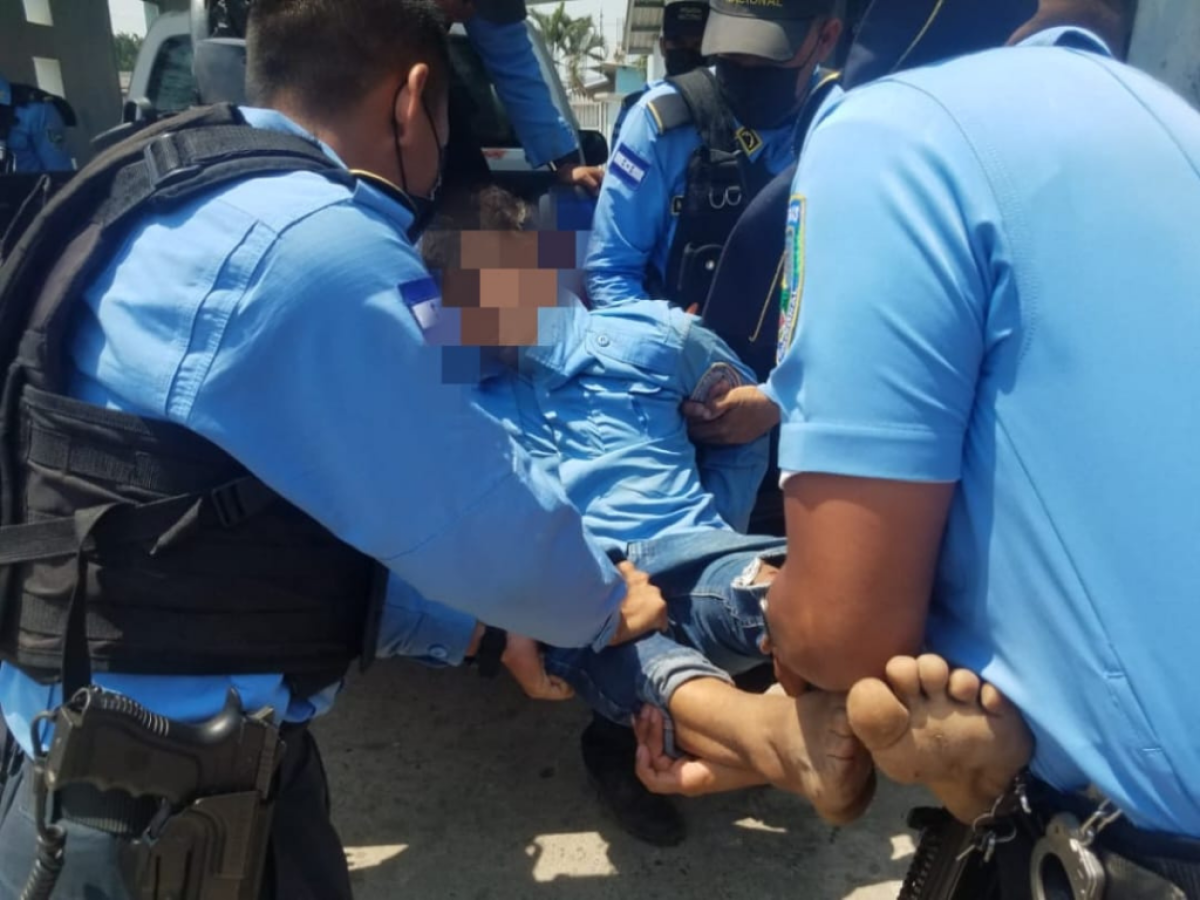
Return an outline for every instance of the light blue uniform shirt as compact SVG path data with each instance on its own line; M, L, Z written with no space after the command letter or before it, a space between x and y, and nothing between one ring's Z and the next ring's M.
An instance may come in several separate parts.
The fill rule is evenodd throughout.
M678 408L713 363L729 363L749 381L753 376L719 337L701 325L699 319L659 301L639 301L589 313L580 306L541 311L538 347L524 350L519 372L497 367L478 386L478 406L499 421L551 478L560 480L572 504L581 511L587 530L607 549L625 550L631 542L714 531L745 531L768 463L769 443L766 437L741 446L693 446ZM435 603L423 608L426 623L436 623L443 612ZM449 652L461 659L469 634Z
M665 273L670 247L678 222L672 211L672 198L684 196L688 160L702 141L696 128L687 124L661 133L648 104L676 90L665 82L650 89L632 109L622 126L619 142L613 152L599 196L585 266L589 299L595 308L641 299L651 299L644 286L648 266ZM795 161L796 116L792 116L777 128L757 132L763 141L750 158L756 162L765 156L766 171L777 175Z
M1200 114L1149 76L1111 60L1093 35L1055 30L1025 43L902 74L848 93L812 132L795 180L803 300L796 339L772 380L785 409L779 458L781 470L958 484L940 558L927 637L931 649L989 679L1017 703L1036 736L1035 773L1064 790L1095 784L1141 826L1200 836L1200 720L1191 694L1200 621L1200 502L1200 377L1200 251ZM1092 50L1053 46L1062 39Z
M712 364L726 362L752 383L753 375L718 336L701 325L699 319L659 301L641 301L589 312L581 308L547 310L542 313L538 346L524 351L520 376L490 379L480 387L480 406L504 422L532 454L555 469L572 503L582 513L586 528L606 548L624 549L627 543L714 529L746 531L768 459L769 445L766 437L742 446L695 446L689 439L680 407Z
M467 388L442 383L440 349L424 344L420 322L428 322L437 295L405 232L412 218L398 203L362 182L353 192L314 173L291 173L242 181L137 227L114 260L86 290L68 349L75 368L71 394L89 403L182 424L229 452L263 481L356 548L380 560L393 572L379 642L381 653L406 653L453 664L477 618L559 645L604 647L614 632L624 584L599 547L590 541L556 481L549 479L491 418L479 413ZM175 678L98 674L95 681L170 717L195 721L220 710L228 686L237 687L248 710L270 705L298 722L329 707L334 690L306 702L293 699L279 674ZM60 689L37 684L9 665L0 666L0 703L10 728L28 752L29 719L60 701ZM278 112L246 110L247 121L256 126L303 133ZM463 612L429 617L429 596Z
M495 23L477 14L465 23L467 37L494 81L494 86L531 166L537 168L561 158L579 149L576 133L554 105L549 88L541 72L525 22Z
M666 79L657 79L644 85L636 91L623 98L617 117L613 126L611 143L614 147L619 142L624 123L630 112L635 108L637 103L644 97L647 92L664 83Z
M65 125L57 109L51 102L25 103L14 108L14 121L7 138L8 151L13 157L16 172L68 171L74 168L72 159L65 147ZM11 85L0 75L0 105L12 105Z

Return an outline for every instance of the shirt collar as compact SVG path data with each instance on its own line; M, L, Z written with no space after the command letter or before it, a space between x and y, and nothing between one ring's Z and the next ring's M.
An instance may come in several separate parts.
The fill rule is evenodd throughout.
M1109 57L1113 56L1112 51L1101 37L1093 31L1077 26L1059 26L1042 30L1019 42L1016 46L1024 47L1031 46L1062 46L1098 52Z
M249 107L240 107L239 111L247 123L253 127L287 133L301 137L318 145L322 151L342 168L347 168L346 165L331 147L281 112L273 109Z
M343 169L348 169L347 165L330 146L278 110L252 107L240 107L239 110L248 124L253 127L293 134L313 142L332 160ZM413 212L383 190L362 179L356 179L354 194L355 202L376 212L385 217L405 234L413 219Z

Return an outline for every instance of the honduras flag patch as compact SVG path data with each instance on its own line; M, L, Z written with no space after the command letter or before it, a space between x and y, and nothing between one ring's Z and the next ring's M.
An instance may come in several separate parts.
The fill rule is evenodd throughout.
M644 179L649 169L649 164L636 153L623 144L618 146L612 157L608 170L629 187L633 189L637 188Z
M805 196L793 195L789 201L786 226L786 237L781 284L781 296L776 363L781 363L792 343L798 321L804 285L805 265Z
M421 328L423 332L427 332L437 323L442 304L440 290L433 278L426 276L421 278L399 284L398 289L405 303Z

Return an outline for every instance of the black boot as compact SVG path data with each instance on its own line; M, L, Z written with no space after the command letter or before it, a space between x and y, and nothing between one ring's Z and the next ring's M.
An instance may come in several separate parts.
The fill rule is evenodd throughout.
M669 798L652 793L641 784L635 772L636 740L631 729L611 722L595 714L593 720L580 737L584 766L602 804L622 829L637 839L656 846L667 847L678 845L686 836L685 821Z

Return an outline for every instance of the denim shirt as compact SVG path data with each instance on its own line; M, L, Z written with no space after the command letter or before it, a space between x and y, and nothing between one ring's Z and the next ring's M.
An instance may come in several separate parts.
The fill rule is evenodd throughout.
M543 311L539 346L524 351L519 374L490 380L480 387L479 405L507 425L511 433L541 464L556 471L570 500L581 511L588 532L608 549L622 549L632 542L713 530L746 530L768 459L769 443L766 437L742 446L696 446L690 441L680 407L711 365L720 362L733 366L749 384L754 378L722 340L695 317L659 301L646 300L590 311L560 308Z

